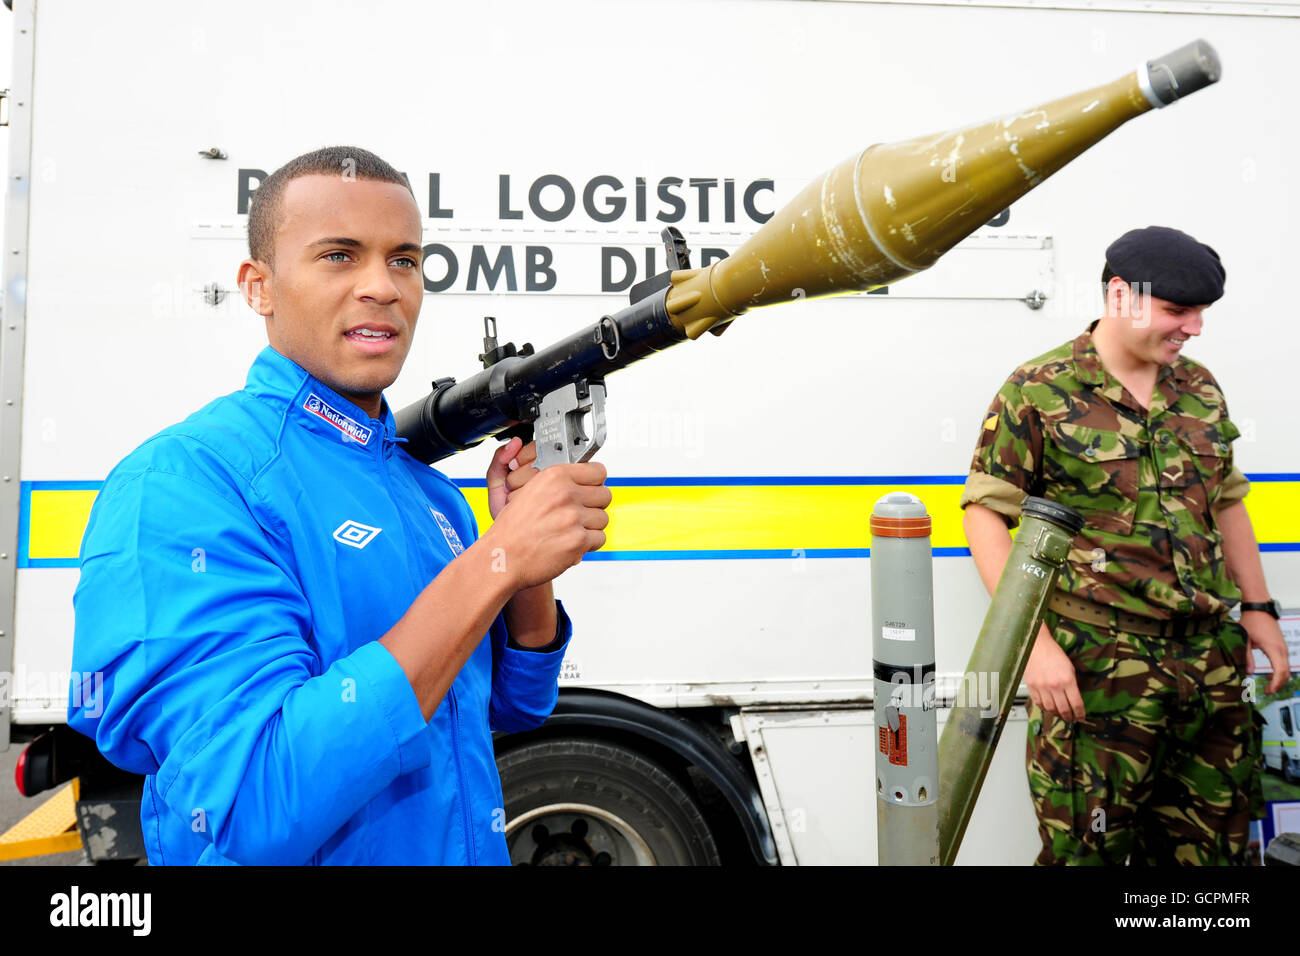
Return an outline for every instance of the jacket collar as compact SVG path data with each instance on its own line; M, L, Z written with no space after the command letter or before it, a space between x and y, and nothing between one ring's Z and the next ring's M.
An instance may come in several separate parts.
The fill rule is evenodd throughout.
M246 386L248 392L282 408L293 423L327 440L340 442L360 453L389 456L395 444L407 440L397 437L395 418L386 400L381 398L380 416L376 419L311 375L295 362L267 346L258 356L249 371Z
M1100 320L1095 320L1073 341L1073 360L1077 377L1083 383L1100 387L1105 390L1108 384L1118 385L1107 372L1096 349L1092 334ZM1171 377L1180 384L1189 380L1189 371L1181 355L1172 365L1160 367L1156 382L1161 383Z

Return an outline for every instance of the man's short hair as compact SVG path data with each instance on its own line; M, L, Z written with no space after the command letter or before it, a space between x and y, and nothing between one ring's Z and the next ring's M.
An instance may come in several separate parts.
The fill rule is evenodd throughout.
M410 184L404 175L374 153L357 147L333 146L318 149L301 155L287 162L262 181L250 202L247 227L250 258L273 265L274 241L282 213L283 193L288 183L296 178L307 175L337 175L352 180L363 180L395 183L410 189Z

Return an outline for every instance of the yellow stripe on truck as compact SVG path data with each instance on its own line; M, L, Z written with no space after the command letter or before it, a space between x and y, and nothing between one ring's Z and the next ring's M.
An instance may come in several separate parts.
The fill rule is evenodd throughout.
M662 485L614 486L606 551L650 552L848 549L870 548L869 515L874 503L887 492L906 491L923 500L933 520L932 545L936 548L966 548L959 505L961 484L872 484L774 484ZM30 494L27 551L29 560L76 560L96 491L84 489L33 489ZM1260 544L1286 544L1300 548L1300 481L1254 481L1246 501ZM490 525L485 487L463 489L481 530Z
M869 514L877 499L893 491L907 491L920 497L934 516L932 545L936 547L966 547L958 504L962 489L960 485L821 485L616 486L610 489L613 497L605 551L661 551L862 549L870 547ZM464 490L481 529L489 525L485 489Z
M1257 481L1252 481L1245 501L1258 541L1264 543L1300 542L1300 481Z
M98 492L94 490L64 489L60 490L32 490L29 519L28 554L29 559L77 558L91 508Z

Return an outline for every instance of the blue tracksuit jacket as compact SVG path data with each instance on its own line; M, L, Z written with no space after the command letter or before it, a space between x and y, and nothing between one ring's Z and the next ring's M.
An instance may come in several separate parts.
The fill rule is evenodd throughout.
M519 731L540 725L556 703L558 673L572 628L560 608L560 649L541 653L512 647L500 615L427 724L403 671L377 640L404 614L421 590L478 534L464 496L447 478L401 451L390 409L375 420L268 346L253 363L245 389L221 398L145 442L111 472L95 503L82 545L80 582L75 594L74 672L102 672L103 692L72 695L68 724L92 738L113 764L147 776L140 814L152 864L302 864L507 863L501 791L490 731Z

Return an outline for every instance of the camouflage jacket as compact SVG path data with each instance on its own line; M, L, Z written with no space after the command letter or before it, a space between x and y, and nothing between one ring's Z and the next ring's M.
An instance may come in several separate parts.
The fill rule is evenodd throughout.
M1231 443L1240 433L1228 417L1224 396L1207 368L1185 358L1160 369L1150 408L1145 410L1103 366L1091 339L1095 322L1083 335L1019 367L1001 388L986 415L960 505L979 503L1002 515L1014 527L1025 495L1041 496L1076 508L1086 519L1057 588L1102 604L1162 619L1177 614L1219 616L1240 600L1240 592L1227 569L1215 515L1225 506L1244 497L1250 484L1233 463Z

